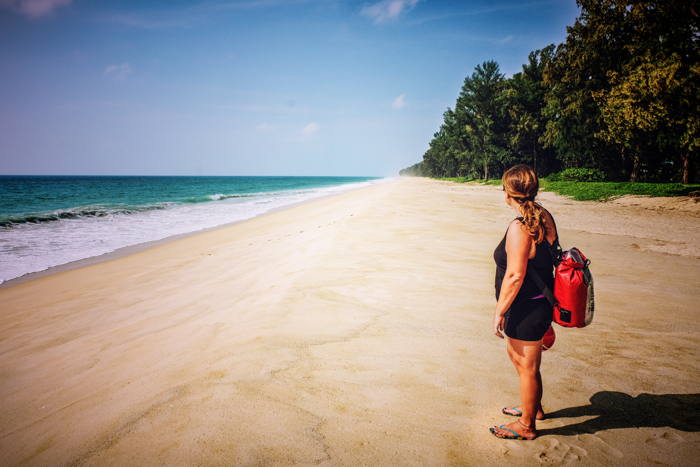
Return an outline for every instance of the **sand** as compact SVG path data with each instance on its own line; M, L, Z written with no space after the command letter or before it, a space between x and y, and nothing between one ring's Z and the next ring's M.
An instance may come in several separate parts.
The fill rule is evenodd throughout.
M698 317L700 262L696 242L700 219L695 211L619 204L578 203L547 193L542 200L556 218L564 247L577 246L593 260L597 310L594 325L582 330L557 328L557 343L543 356L544 406L550 417L537 425L541 435L533 442L503 441L491 436L488 427L514 421L500 414L501 407L518 402L518 382L502 341L490 333L494 305L492 253L514 215L498 189L419 179L406 179L355 191L158 246L135 254L0 289L0 465L290 465L369 466L520 465L696 465L700 442L700 321Z

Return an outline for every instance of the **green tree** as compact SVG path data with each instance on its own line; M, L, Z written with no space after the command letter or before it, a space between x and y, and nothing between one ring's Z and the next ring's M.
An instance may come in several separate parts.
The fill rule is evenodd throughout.
M471 173L473 164L473 160L469 156L468 145L468 141L466 137L466 131L463 124L459 120L455 112L448 108L443 115L444 121L443 127L446 147L445 151L449 151L449 157L454 160L454 171L451 175L462 176Z
M623 145L670 147L678 154L683 169L682 183L690 183L691 160L700 146L700 23L691 1L667 0L663 2L617 0L616 4L624 9L628 32L624 46L630 57L618 70L610 70L607 74L612 87L592 93L598 103L606 125L597 135Z
M610 179L651 180L668 179L675 170L687 184L698 171L697 156L700 146L700 6L699 0L577 0L582 12L567 32L567 39L554 50L553 45L531 53L521 72L506 80L500 72L497 62L489 61L477 66L473 74L466 78L454 109L444 112L444 122L424 156L422 172L429 175L482 175L486 178L514 162L531 163L542 176L554 168L599 169Z
M424 176L423 169L423 162L421 161L407 168L400 170L399 173L400 176L407 176L420 177Z
M523 71L514 75L512 79L507 81L507 107L509 120L509 142L515 158L520 162L531 164L536 172L546 176L552 168L553 150L546 147L545 133L548 119L544 110L546 105L545 96L547 91L543 83L543 73L546 66L554 55L555 46L551 45L541 50L529 53L528 64L523 65Z
M508 160L511 153L508 148L507 123L504 117L504 96L505 80L496 62L488 61L477 66L472 76L466 78L455 107L454 116L456 122L466 130L463 146L464 150L463 159L470 159L483 170L484 178L488 180L490 168L501 165Z
M597 137L605 124L600 110L593 97L593 93L610 89L607 71L618 70L628 58L628 53L617 39L623 35L624 8L617 8L612 0L576 0L582 11L572 26L567 28L567 39L558 46L555 54L546 66L543 74L545 84L548 88L546 110L547 123L543 140L546 147L552 147L566 168L596 167L607 173L625 171L625 154L620 146Z

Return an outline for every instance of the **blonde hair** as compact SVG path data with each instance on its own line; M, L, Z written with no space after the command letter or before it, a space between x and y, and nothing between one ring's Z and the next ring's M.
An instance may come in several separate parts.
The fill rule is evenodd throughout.
M523 223L537 245L545 238L547 230L546 221L546 217L541 206L534 201L539 189L539 181L533 169L527 165L521 164L513 167L504 173L502 179L504 191L519 204L523 217Z

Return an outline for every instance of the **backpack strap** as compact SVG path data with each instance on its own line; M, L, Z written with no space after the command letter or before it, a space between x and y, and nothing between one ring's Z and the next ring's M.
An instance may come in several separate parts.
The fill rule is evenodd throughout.
M553 217L549 212L545 210L549 215L552 220L553 225L555 229L556 237L553 243L551 244L548 242L548 247L552 261L555 268L560 264L562 260L563 250L560 244L556 223Z
M563 250L560 244L559 240L558 233L554 243L548 245L549 252L553 262L553 266L556 267L562 262Z
M543 281L539 275L534 269L530 270L528 269L525 275L529 274L531 278L532 278L553 307L558 305L559 302L557 301L552 292Z

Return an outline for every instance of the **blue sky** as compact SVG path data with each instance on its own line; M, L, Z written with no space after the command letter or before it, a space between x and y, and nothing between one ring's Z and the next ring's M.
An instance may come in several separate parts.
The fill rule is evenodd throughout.
M452 108L465 78L483 61L496 60L507 77L519 71L531 51L562 41L579 12L574 0L476 0L470 1L412 0L355 1L333 0L212 0L208 1L0 0L0 174L153 175L302 175L394 176L400 169L420 161L448 106Z

